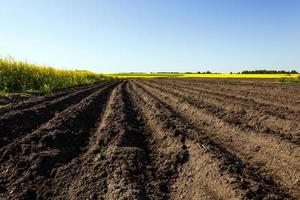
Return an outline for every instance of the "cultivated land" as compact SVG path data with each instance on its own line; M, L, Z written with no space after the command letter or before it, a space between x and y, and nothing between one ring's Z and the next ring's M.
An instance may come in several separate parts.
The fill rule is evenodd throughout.
M300 85L292 84L284 84L253 80L231 79L134 79L123 81L102 82L92 85L79 87L46 96L34 98L15 104L9 104L0 108L0 199L73 199L225 199L300 199Z
M252 79L250 78L257 79L269 79L280 80L285 81L285 79L298 81L299 83L300 74L233 74L215 73L217 74L209 73L210 74L204 73L200 74L194 73L127 73L123 74L107 74L106 76L114 78L124 79L128 79L135 78L133 79L141 78L145 79L160 78L239 78L244 79L242 78Z

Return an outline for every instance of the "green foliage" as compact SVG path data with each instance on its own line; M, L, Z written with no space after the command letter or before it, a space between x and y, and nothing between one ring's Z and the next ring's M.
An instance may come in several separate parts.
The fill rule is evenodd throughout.
M197 74L221 74L217 72L206 71L200 72L202 71L198 71Z
M0 91L13 92L23 92L27 91L47 93L61 88L65 88L77 85L88 84L109 78L101 74L97 74L87 71L61 70L55 69L51 67L44 66L40 66L33 64L31 64L24 62L17 61L9 56L8 58L0 58Z
M300 76L298 77L293 77L280 79L280 82L297 83L300 83Z

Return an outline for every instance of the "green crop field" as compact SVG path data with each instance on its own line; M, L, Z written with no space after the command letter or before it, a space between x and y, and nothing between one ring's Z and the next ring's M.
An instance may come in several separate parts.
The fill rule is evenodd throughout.
M73 86L93 83L102 80L111 79L111 77L87 71L67 70L61 70L46 66L42 66L19 61L9 57L10 58L0 58L0 90L2 93L23 92L34 92L47 93L58 89L71 87Z

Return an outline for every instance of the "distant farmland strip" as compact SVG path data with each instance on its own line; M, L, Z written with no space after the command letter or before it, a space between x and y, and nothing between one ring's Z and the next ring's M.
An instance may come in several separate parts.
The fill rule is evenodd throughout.
M153 78L243 78L247 79L251 78L258 79L280 79L284 81L286 80L290 81L291 80L295 80L299 79L300 75L298 74L225 74L221 73L213 74L214 73L209 74L205 74L187 73L169 73L171 74L165 73L130 73L126 74L110 74L110 76L117 78L126 79L139 78L148 78L146 79Z

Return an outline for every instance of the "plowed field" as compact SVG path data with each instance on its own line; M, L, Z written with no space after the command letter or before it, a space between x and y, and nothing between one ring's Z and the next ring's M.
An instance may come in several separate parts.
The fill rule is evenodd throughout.
M300 86L259 81L208 79L141 79L135 80L104 82L89 86L83 86L41 97L37 97L18 103L5 105L0 108L0 199L189 199L300 199Z

